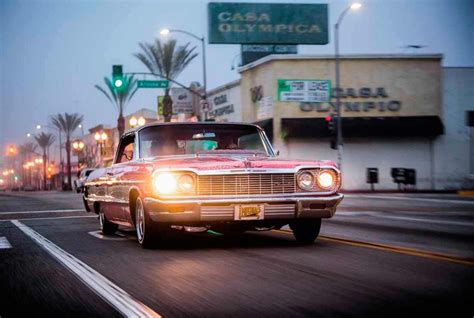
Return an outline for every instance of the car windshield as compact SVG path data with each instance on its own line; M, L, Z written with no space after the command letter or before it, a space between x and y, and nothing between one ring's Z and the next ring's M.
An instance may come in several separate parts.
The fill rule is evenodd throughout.
M188 125L167 125L146 127L139 132L140 148L140 157L145 158L159 156L168 156L192 154L222 154L247 155L250 153L254 155L270 155L267 150L265 143L262 139L258 128L250 125L240 125L194 124Z

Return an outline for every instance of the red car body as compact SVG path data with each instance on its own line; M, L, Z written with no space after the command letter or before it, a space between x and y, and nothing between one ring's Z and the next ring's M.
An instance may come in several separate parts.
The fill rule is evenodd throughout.
M121 225L136 228L139 241L143 246L150 246L159 241L170 226L195 227L226 232L279 228L289 223L299 241L309 243L318 236L321 218L332 218L343 196L337 192L341 184L341 175L332 161L287 160L279 159L262 129L255 125L224 123L169 123L148 125L128 132L122 137L112 166L94 171L89 177L85 185L84 201L87 210L99 214L101 227L104 233L112 233Z

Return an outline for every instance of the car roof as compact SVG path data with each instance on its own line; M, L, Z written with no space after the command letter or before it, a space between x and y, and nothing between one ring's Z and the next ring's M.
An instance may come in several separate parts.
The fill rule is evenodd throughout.
M139 127L133 128L128 130L124 135L127 135L133 132L138 132L143 129L151 127L160 126L168 126L189 125L230 125L228 126L234 125L238 125L251 126L255 127L259 129L263 129L261 127L255 124L250 123L238 122L155 122L153 123L146 124L144 125Z

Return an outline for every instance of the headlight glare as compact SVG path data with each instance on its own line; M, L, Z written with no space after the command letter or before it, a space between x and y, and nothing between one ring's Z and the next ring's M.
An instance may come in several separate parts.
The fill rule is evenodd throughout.
M152 180L154 189L158 194L162 194L167 195L176 193L178 187L176 178L173 174L166 172L159 172L154 175Z
M335 188L336 182L336 176L334 172L329 170L323 170L318 174L317 178L317 182L319 187L325 190L331 189Z

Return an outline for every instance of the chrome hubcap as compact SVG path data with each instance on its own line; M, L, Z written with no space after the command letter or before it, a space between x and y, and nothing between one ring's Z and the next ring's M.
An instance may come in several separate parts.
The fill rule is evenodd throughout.
M145 227L144 211L143 206L141 200L137 200L136 207L136 227L137 237L140 243L143 242L144 237Z

